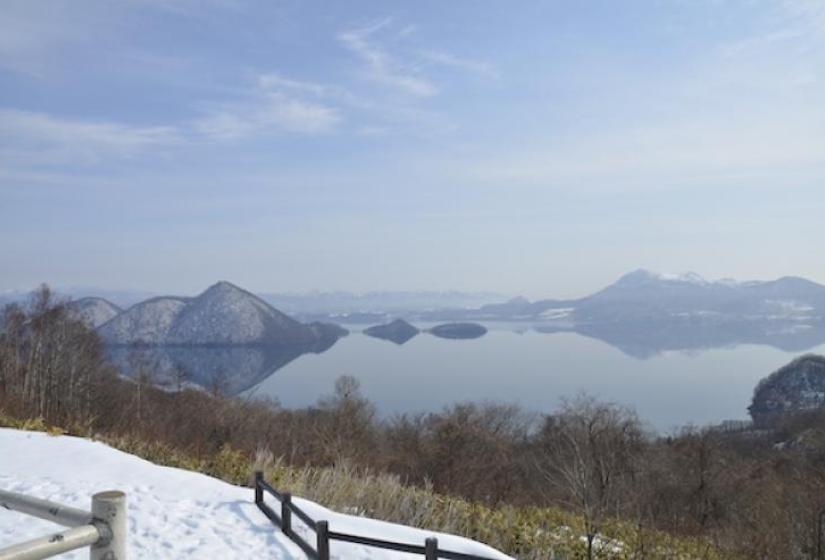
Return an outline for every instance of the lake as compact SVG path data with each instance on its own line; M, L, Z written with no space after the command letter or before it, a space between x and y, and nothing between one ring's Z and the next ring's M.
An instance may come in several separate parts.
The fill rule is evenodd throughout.
M747 409L757 381L804 352L782 350L765 345L743 344L710 349L657 351L651 348L641 359L599 340L572 333L541 333L524 326L486 324L491 331L475 340L446 340L424 333L401 345L353 332L322 353L301 355L243 393L276 397L286 407L301 407L315 402L322 395L331 393L336 377L350 374L360 381L364 395L376 403L382 414L439 410L446 405L463 401L493 401L519 404L532 411L552 412L563 398L584 391L599 398L631 406L653 427L663 432L688 423L700 425L748 418ZM817 345L806 351L825 354L825 345Z
M716 332L706 329L635 329L625 324L599 330L591 336L567 332L538 332L545 327L521 324L485 323L490 332L474 340L443 339L424 332L400 345L355 331L331 345L308 347L193 347L109 348L110 357L123 372L150 371L156 374L154 382L171 388L180 387L180 381L233 394L271 396L287 407L304 407L331 393L336 379L343 374L358 378L364 394L376 404L381 415L436 411L455 402L492 401L517 404L533 412L553 412L562 398L584 392L605 400L631 406L652 427L662 432L690 423L701 425L729 420L745 420L753 390L758 380L807 351L825 354L825 333L818 329L800 329L796 332L783 331L769 338L774 345L732 342L730 330Z

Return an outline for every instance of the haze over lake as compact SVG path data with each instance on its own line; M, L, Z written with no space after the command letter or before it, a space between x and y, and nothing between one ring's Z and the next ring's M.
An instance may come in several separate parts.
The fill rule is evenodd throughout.
M285 407L305 407L331 391L338 376L349 375L361 380L365 394L383 415L437 411L453 403L489 401L515 403L535 412L553 413L562 399L583 392L635 408L642 418L661 431L691 423L701 425L748 418L747 408L757 382L801 354L825 350L825 286L796 276L767 281L707 280L694 273L667 275L636 269L596 293L574 300L516 298L475 308L424 309L403 311L353 309L346 313L323 313L328 297L313 310L288 315L251 292L224 280L193 297L169 296L151 298L123 310L101 298L85 298L73 303L74 312L102 335L114 364L124 373L151 372L154 382L175 390L192 384L225 393L276 397ZM294 304L294 298L278 303Z
M276 397L284 406L295 407L309 405L331 390L338 375L352 375L360 380L364 394L376 403L382 414L434 411L456 402L489 400L518 403L530 410L549 413L558 406L560 398L585 391L599 397L634 407L643 419L662 431L689 423L701 425L731 419L745 419L755 384L762 378L799 354L766 346L749 344L704 350L663 352L646 359L634 358L601 341L572 333L545 334L529 330L514 332L511 325L486 324L491 331L476 340L447 340L421 334L402 346L356 333L340 340L323 354L308 354L294 360L246 393ZM825 353L825 344L810 351Z

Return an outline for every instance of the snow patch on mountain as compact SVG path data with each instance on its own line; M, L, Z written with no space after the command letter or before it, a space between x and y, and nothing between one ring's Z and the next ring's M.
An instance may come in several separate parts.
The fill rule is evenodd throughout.
M187 304L187 300L183 298L167 297L159 297L137 304L100 327L99 332L105 341L112 344L163 344L166 340L174 322L179 313Z
M273 308L256 296L227 282L219 282L208 289L181 309L170 330L166 342L170 344L257 344L270 342L311 343L314 339L312 331L306 326Z
M685 272L677 274L669 273L654 274L658 279L666 281L689 283L699 285L705 285L710 283L710 282L698 274L693 272Z
M94 329L106 323L121 313L122 311L119 307L105 299L97 297L88 297L70 302L68 306L70 312L78 319Z

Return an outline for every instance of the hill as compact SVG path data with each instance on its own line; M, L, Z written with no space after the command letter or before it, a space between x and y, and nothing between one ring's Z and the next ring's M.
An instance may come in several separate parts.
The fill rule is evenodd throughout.
M769 424L780 417L821 408L825 405L825 357L816 355L805 355L784 366L759 382L755 390L749 411L755 423L762 425Z
M175 320L182 309L187 305L189 300L185 298L169 297L156 297L133 306L99 327L98 331L103 340L108 344L123 345L160 345L165 344L169 337L169 333Z
M487 329L483 326L475 323L447 323L433 327L428 331L433 335L441 338L454 339L471 339L478 338L487 333Z
M364 334L373 337L391 341L400 345L405 343L421 332L417 328L402 319L397 319L389 323L370 327L364 330Z
M122 309L106 299L98 297L87 297L70 302L68 305L69 310L79 319L92 328L96 328L106 323L121 313Z
M166 297L154 298L137 304L101 326L98 331L107 343L118 345L164 345L187 346L260 345L310 345L342 334L330 327L305 325L274 308L253 294L228 282L218 282L196 297L192 298Z

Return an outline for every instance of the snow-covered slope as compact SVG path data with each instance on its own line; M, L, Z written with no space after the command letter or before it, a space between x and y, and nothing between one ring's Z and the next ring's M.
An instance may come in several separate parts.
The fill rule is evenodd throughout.
M228 282L218 282L196 297L192 298L160 297L143 302L132 307L100 327L99 332L108 343L122 345L142 344L161 345L210 345L313 344L319 341L319 333L274 308L253 294Z
M117 316L122 311L119 307L105 299L98 297L86 297L69 303L69 308L74 315L80 320L84 322L92 328L97 328Z
M306 326L277 310L256 296L228 282L219 282L189 302L187 306L181 310L168 335L167 344L246 344L279 343L302 344L315 342L314 333Z
M179 313L187 304L187 300L183 298L167 297L158 297L137 304L101 326L98 331L105 341L111 344L161 344L165 343L174 322Z
M132 559L164 559L205 558L226 560L251 558L285 560L306 558L302 551L271 524L255 506L252 489L237 487L207 476L183 470L159 466L99 443L67 436L53 437L42 433L0 429L0 488L43 498L88 510L91 495L97 491L118 489L126 492L129 512L129 552ZM423 531L403 526L336 513L306 500L293 499L314 518L329 520L330 530L412 543L422 543L427 536L436 536L442 548L499 559L508 557L482 544L459 537ZM14 512L0 510L0 548L47 534L56 528L53 524ZM399 559L422 560L421 556L379 550L346 543L332 542L332 557L338 559L391 560ZM88 550L79 550L59 558L87 558Z

